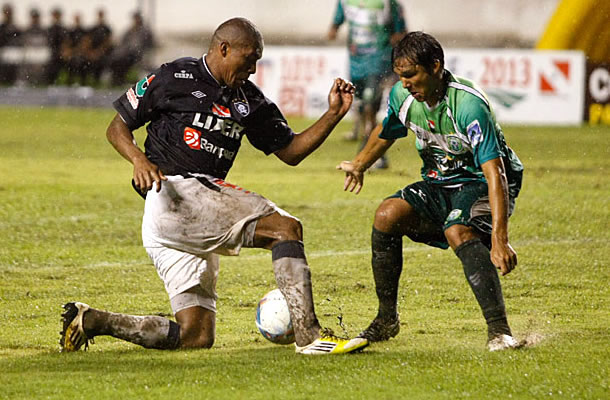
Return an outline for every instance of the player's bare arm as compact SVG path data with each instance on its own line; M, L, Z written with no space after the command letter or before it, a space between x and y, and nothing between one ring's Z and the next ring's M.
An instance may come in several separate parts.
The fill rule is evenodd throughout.
M517 254L509 243L508 234L508 207L509 202L508 185L503 163L501 158L497 158L488 161L482 164L482 169L488 184L488 188L492 219L492 240L491 259L494 265L500 270L503 276L509 273L517 266Z
M353 161L342 161L336 168L344 171L346 175L344 183L344 191L354 192L358 194L362 188L364 183L364 172L387 151L395 141L379 138L379 134L383 128L381 123L373 129L365 146L357 155Z
M353 101L354 86L350 83L340 78L336 78L329 93L328 100L329 106L327 111L311 126L302 132L296 135L290 144L285 148L275 153L277 157L287 164L292 165L297 165L322 144L337 124L345 115L348 111Z
M145 193L152 188L153 182L157 182L156 190L160 191L162 180L167 180L160 169L155 164L151 163L139 147L135 144L135 140L133 134L117 112L107 130L106 136L108 140L118 152L127 160L133 164L134 168L133 178L136 187Z

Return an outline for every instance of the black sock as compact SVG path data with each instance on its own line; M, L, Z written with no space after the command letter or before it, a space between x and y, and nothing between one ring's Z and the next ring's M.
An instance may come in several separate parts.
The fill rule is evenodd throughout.
M463 243L455 249L455 253L462 262L465 275L472 290L481 308L483 315L488 325L488 334L490 338L502 334L506 334L511 335L510 329L508 325L500 281L495 267L491 261L489 249L482 243L480 239L474 239Z
M377 295L379 302L379 308L377 317L383 319L392 318L396 318L397 312L397 300L399 280L402 269L402 236L389 234L379 231L373 227L371 243L372 247L372 266Z

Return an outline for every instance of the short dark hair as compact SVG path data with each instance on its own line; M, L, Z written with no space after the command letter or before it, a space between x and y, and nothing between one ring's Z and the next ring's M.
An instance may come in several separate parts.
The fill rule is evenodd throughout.
M392 66L398 58L407 58L417 65L421 65L426 71L431 72L434 66L435 61L439 61L442 67L444 67L444 53L441 45L432 35L419 31L414 31L406 34L392 50Z

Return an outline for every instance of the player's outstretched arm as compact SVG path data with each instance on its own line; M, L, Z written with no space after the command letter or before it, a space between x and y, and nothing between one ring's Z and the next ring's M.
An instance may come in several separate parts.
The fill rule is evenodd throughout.
M364 172L378 159L385 153L394 142L393 140L389 140L378 138L383 126L380 124L373 129L365 146L352 161L342 161L336 168L345 172L344 190L358 194L362 188L364 183Z
M503 163L502 158L495 158L482 164L482 169L488 184L488 188L489 198L492 216L492 237L491 260L496 267L500 270L503 276L509 273L517 266L517 254L509 243L508 234L508 212L509 202L508 185Z
M275 152L275 155L284 162L290 165L297 165L310 154L318 148L326 139L340 120L345 116L351 106L353 99L354 87L351 83L340 78L336 78L329 93L328 100L329 106L327 111L311 126L302 132L296 135L290 144L285 148Z
M161 181L167 179L157 165L151 163L139 147L135 144L135 140L131 131L122 119L117 112L107 129L106 135L108 140L119 153L134 166L134 172L133 177L135 185L143 194L152 188L153 182L157 183L156 188L159 192L161 188Z

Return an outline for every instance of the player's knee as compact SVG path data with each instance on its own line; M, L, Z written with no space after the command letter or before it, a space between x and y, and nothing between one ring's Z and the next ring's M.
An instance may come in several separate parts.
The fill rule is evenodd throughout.
M382 203L378 208L375 214L374 223L375 228L383 232L389 233L395 230L395 227L397 219L395 213L394 207L391 205L386 203Z
M472 228L464 225L457 224L451 226L444 231L445 238L446 238L452 249L454 249L458 247L466 241L474 239L478 237Z
M290 217L283 217L278 225L277 229L275 233L275 239L278 241L290 241L295 240L300 241L303 237L303 230L302 225L300 221L294 218Z

